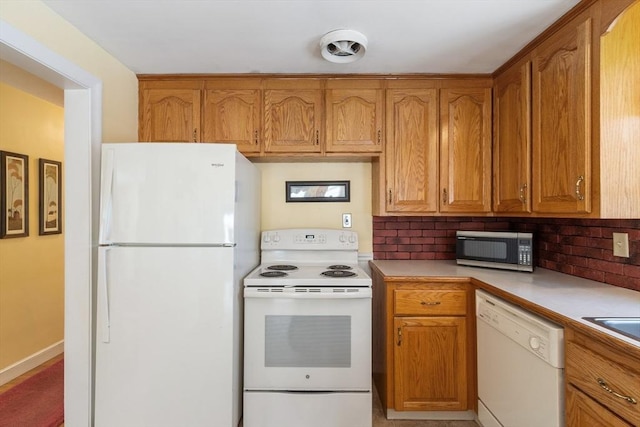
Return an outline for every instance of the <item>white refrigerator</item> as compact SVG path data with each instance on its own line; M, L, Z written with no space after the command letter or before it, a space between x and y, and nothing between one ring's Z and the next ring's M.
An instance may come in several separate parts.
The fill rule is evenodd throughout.
M259 240L260 182L259 171L230 144L134 143L102 145L100 226L96 318L95 381L95 427L127 427L198 426L237 427L241 415L242 368L242 280L259 262Z

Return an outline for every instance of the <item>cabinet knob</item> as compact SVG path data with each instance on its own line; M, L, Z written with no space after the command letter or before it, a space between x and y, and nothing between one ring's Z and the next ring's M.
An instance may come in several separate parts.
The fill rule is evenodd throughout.
M255 141L255 145L259 145L258 135L258 131L256 130L254 133Z
M443 204L445 204L446 206L448 197L447 193L447 189L445 187L443 190L443 200L442 198Z
M580 175L577 180L576 184L576 188L575 191L577 200L581 200L580 201L584 200L584 196L581 192L581 184L584 180L585 179L583 175Z
M377 143L380 144L381 142L381 130L378 130L377 133Z
M440 305L441 303L440 301L428 302L422 301L420 304L424 306L433 306Z
M197 142L197 128L194 128L193 133L193 142Z
M316 145L320 144L319 143L319 130L316 130Z
M391 205L392 203L392 191L390 188L388 191L388 204Z
M400 346L402 341L402 330L401 328L397 328L397 345Z

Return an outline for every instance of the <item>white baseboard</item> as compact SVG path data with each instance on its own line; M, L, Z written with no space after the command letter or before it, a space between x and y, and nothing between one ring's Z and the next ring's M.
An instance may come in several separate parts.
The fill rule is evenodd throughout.
M3 385L34 368L56 356L63 353L64 349L64 339L46 348L29 356L26 358L11 365L4 369L0 370L0 385Z

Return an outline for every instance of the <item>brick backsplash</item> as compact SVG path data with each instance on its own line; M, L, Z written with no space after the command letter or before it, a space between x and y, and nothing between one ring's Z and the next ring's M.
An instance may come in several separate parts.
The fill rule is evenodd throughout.
M374 259L402 259L406 260L443 259L455 259L455 230L520 231L534 233L534 259L537 266L634 290L640 291L640 219L622 220L528 218L443 217L373 217L373 241ZM629 233L630 258L623 258L613 256L612 232Z

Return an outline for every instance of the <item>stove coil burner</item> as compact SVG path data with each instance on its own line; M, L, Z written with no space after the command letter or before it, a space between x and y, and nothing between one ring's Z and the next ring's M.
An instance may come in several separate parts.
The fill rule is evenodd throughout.
M340 278L356 276L356 273L351 271L341 270L328 270L330 271L325 271L321 273L323 275L329 277L336 278Z
M281 271L286 271L297 270L298 268L297 266L284 264L280 264L276 265L272 265L267 267L268 270Z
M265 271L260 273L260 276L264 277L273 278L284 277L288 275L286 272L282 271Z
M352 268L351 266L345 265L332 265L328 267L326 267L330 270L351 270Z

